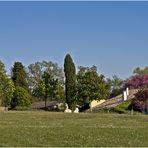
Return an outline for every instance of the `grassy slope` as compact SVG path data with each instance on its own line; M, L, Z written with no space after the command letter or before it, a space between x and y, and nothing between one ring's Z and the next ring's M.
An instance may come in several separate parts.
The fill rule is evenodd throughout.
M148 146L148 116L140 115L135 115L133 116L129 115L107 114L90 113L74 114L54 113L33 111L35 112L25 112L6 112L0 113L0 146L26 146L24 147L31 146L51 146L49 147L58 146L84 146L82 147L89 146L91 147L96 146L125 146L129 147L144 146Z

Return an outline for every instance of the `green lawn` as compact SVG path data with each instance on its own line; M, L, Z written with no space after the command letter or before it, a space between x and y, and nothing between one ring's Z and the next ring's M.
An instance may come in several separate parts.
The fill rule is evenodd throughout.
M70 146L79 147L79 146L86 147L86 146L93 147L105 146L109 147L111 146L118 147L124 146L129 147L143 146L148 147L148 116L144 115L133 115L135 116L129 115L112 114L90 113L70 114L36 111L21 111L15 112L0 112L0 146L8 146L10 147L15 146L19 147L22 146L26 147L29 146L45 146L52 147L57 146L55 147L63 146L72 147Z

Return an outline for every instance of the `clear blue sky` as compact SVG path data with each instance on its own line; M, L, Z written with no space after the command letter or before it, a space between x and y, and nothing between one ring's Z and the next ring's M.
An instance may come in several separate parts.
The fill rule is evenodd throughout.
M61 66L63 66L64 57L66 53L70 53L77 67L81 65L84 66L89 66L96 65L99 72L103 74L107 77L110 77L115 74L122 78L126 78L131 75L134 68L138 66L143 67L148 65L148 2L74 2L52 2L0 2L0 58L5 64L8 71L15 61L21 61L26 66L37 61L50 60L56 62Z

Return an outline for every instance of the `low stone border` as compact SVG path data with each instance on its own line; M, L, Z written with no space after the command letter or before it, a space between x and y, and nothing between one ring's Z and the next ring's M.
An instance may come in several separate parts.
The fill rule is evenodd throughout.
M0 112L4 111L8 111L8 108L6 107L0 107Z

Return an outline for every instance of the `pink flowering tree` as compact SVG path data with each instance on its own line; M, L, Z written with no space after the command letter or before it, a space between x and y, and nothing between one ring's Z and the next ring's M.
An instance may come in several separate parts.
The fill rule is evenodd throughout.
M138 75L132 76L129 80L126 85L128 86L126 87L129 87L131 89L139 89L148 88L148 74L143 74L145 75Z
M133 102L133 106L135 110L139 110L139 111L148 113L148 74L136 74L136 75L131 77L127 82L126 86L127 86L131 89L139 89L139 90L135 95L135 99L134 97L132 104Z
M135 98L133 100L133 106L135 110L138 110L142 112L148 113L148 89L144 89L146 90L139 90L139 92L135 94Z

